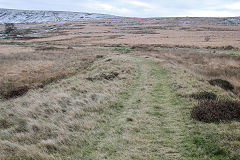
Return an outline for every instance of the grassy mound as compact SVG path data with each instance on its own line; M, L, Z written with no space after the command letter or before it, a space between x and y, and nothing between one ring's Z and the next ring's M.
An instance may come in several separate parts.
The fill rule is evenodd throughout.
M196 106L194 106L191 112L191 117L196 120L206 122L208 123L213 122L228 121L236 119L240 119L240 103L236 101L226 100L206 100L208 101L203 101L199 102Z

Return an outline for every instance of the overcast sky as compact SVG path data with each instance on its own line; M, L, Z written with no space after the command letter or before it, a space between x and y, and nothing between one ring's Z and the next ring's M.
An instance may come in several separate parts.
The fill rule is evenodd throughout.
M74 11L96 13L102 13L122 16L141 17L153 17L176 16L184 16L219 17L240 16L240 0L0 0L0 8L22 9L33 10L47 10L70 11Z

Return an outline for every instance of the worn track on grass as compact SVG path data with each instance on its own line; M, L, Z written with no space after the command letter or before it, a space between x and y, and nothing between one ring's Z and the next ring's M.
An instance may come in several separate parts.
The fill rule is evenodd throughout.
M190 101L190 99L178 96L176 88L172 85L174 82L187 81L188 85L193 83L192 76L177 77L176 74L184 74L185 72L176 73L162 61L155 62L153 58L143 58L126 53L125 50L116 51L95 60L85 71L47 86L42 89L30 90L26 95L7 101L2 101L0 105L1 112L0 127L0 159L48 159L97 160L146 160L205 159L239 159L239 131L237 128L239 122L215 124L207 124L191 120L189 114L189 112L195 101Z
M118 109L111 117L106 124L99 129L98 131L94 132L95 136L91 136L96 143L92 142L93 146L87 148L85 156L81 155L81 158L90 159L139 159L181 159L182 155L181 150L181 142L183 138L182 133L184 124L182 118L181 112L179 112L180 107L178 98L174 94L167 76L165 72L161 69L159 65L152 61L136 57L129 57L138 67L137 77L129 90L123 94L115 105L118 105Z

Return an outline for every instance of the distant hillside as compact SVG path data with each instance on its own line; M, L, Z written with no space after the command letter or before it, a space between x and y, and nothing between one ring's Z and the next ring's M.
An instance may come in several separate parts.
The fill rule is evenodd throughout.
M5 9L1 9L0 7L0 24L9 23L42 23L51 22L72 21L94 20L101 19L116 18L116 17L120 19L122 18L126 19L131 17L119 17L110 15L91 13L74 12L62 11L49 11L27 10ZM198 25L203 24L216 25L239 26L240 24L240 17L224 17L220 18L212 17L178 17L156 17L154 18L145 18L148 19L164 20L165 21L160 23L163 24L170 24L168 25L185 24ZM141 18L136 18L139 19L143 19Z
M179 25L177 24L183 25L181 24L190 25L211 25L228 26L240 26L240 17L162 17L158 18L158 17L153 19L157 20L161 20L160 24L175 25Z
M97 14L85 13L77 12L57 11L39 11L25 10L5 9L0 9L0 24L7 23L36 23L51 22L70 21L92 20L99 19L109 18L113 17L113 16L101 14Z

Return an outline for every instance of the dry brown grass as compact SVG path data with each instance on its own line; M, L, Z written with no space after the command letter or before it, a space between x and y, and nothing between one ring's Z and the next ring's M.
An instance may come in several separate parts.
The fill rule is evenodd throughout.
M132 75L128 72L122 72L113 80L108 80L104 79L93 81L86 80L87 78L96 75L100 75L103 73L109 73L118 72L122 70L130 70L133 74L136 67L132 64L123 56L115 56L106 58L96 60L92 66L84 70L84 73L81 73L69 78L59 81L59 83L47 86L44 89L32 90L22 97L8 101L0 101L0 159L64 159L68 159L68 155L71 151L72 147L79 144L79 140L86 138L85 135L94 128L98 127L98 123L104 121L108 112L109 112L108 103L114 100L117 93L118 93L125 87L123 81L131 79ZM109 59L111 57L111 61L105 61Z
M37 43L37 42L62 45L69 45L70 42L73 46L90 45L100 45L123 44L136 45L143 44L154 45L177 46L213 48L226 48L231 49L227 46L232 46L234 50L240 48L239 41L240 26L223 26L209 25L200 19L195 25L184 24L180 24L177 19L138 19L130 18L122 19L102 20L83 22L78 22L53 24L43 25L45 24L25 25L16 25L20 28L24 26L35 27L32 31L38 33L40 38L35 38L27 40L17 40L20 42ZM204 40L206 36L210 39L208 41ZM34 36L30 34L25 36L29 37ZM50 31L51 27L55 29ZM9 42L9 40L4 40L5 42ZM48 32L44 32L44 30L48 30ZM184 21L188 21L186 18ZM192 21L197 21L196 19ZM217 21L216 19L212 21Z
M87 48L77 48L73 49L66 46L60 46L62 47L54 46L39 46L35 47L21 46L17 46L5 45L1 47L0 52L0 94L4 96L9 90L26 85L32 88L42 87L50 83L63 78L74 74L88 67L97 55L105 55L109 52L105 49Z
M173 25L158 19L147 19L143 21L138 19L116 19L109 22L99 21L80 22L56 24L57 31L43 32L52 27L39 24L18 25L17 27L26 26L40 27L35 30L40 36L32 39L18 39L14 40L6 39L1 39L0 58L0 94L5 95L10 91L20 87L26 86L32 89L25 96L5 101L0 100L0 159L67 159L66 153L71 153L71 146L78 145L77 139L83 142L87 139L86 133L98 127L98 122L104 122L106 118L103 112L108 112L108 103L116 98L117 93L124 87L123 80L131 78L137 68L122 54L111 56L107 59L103 58L110 53L120 51L124 52L129 50L135 54L163 63L177 93L184 96L188 96L201 91L209 91L216 93L218 97L237 98L230 92L225 92L223 89L209 85L208 80L215 79L227 80L235 86L233 93L239 96L240 92L240 60L239 56L227 54L239 49L239 26L216 26L203 24L194 26L186 25ZM228 128L238 126L238 121L229 125L214 126L215 130L219 129L219 133L231 137L234 141L228 141L226 137L221 142L231 146L238 151L236 136L239 131ZM42 87L56 81L60 83ZM210 41L203 40L206 36L210 37ZM95 46L107 46L111 48L98 47ZM201 124L196 125L205 128ZM95 60L93 66L90 64Z
M208 81L208 77L203 76L196 72L191 67L185 65L184 61L176 61L180 59L173 58L176 56L170 57L171 52L166 52L170 49L158 49L154 52L154 48L148 48L149 51L142 51L142 55L147 58L151 60L157 61L166 71L174 89L177 95L184 98L183 102L186 103L180 111L186 118L186 122L187 126L186 130L189 134L184 143L183 144L189 147L190 152L189 154L191 158L196 157L196 159L206 159L206 157L212 159L216 158L219 159L238 159L240 151L239 142L239 120L235 120L231 122L219 123L206 123L195 121L190 119L191 111L192 107L198 103L198 100L202 100L202 98L213 98L217 96L216 98L226 100L235 101L240 102L237 96L231 92L223 90L222 88L210 85ZM182 53L187 52L187 49L175 49ZM225 155L227 157L221 158L221 154ZM200 50L200 54L204 53L204 50ZM199 50L194 50L197 55ZM203 95L202 92L208 93ZM162 50L160 54L158 50ZM164 55L164 52L169 55ZM202 157L203 154L207 155ZM192 97L197 99L192 99ZM221 112L220 110L216 112ZM140 54L140 51L137 53ZM193 51L192 49L189 51Z
M239 96L240 96L239 88L240 86L240 56L227 54L227 50L223 55L215 52L222 52L218 50L197 49L171 48L154 48L149 46L141 47L135 47L135 54L140 55L153 57L153 58L180 66L193 73L201 79L207 80L216 79L220 79L229 81L234 87L233 92Z
M17 25L18 28L25 27L34 27L29 29L32 32L37 33L38 37L27 40L11 40L7 39L1 40L1 44L0 55L0 75L4 80L0 80L4 86L10 87L13 81L21 84L30 83L25 81L20 83L22 77L27 77L30 82L38 79L40 83L46 77L61 77L62 73L66 74L75 72L74 68L64 67L68 64L72 64L71 60L66 59L83 59L88 55L87 59L97 52L90 51L91 53L86 52L76 47L93 45L108 46L122 44L134 45L138 47L147 46L142 48L149 50L149 46L160 47L179 47L225 49L239 49L240 26L225 26L207 25L208 19L201 19L200 25L190 25L176 24L181 18L159 19L141 19L127 18L125 19L115 19L104 21L100 20L96 21L64 23L42 24L37 24ZM238 93L239 79L239 58L227 55L221 55L199 54L192 50L165 49L164 53L168 59L182 63L186 66L194 67L194 71L209 78L213 78L217 77L223 79L228 80L235 85ZM182 18L185 21L197 22L197 19L191 18L186 19ZM153 51L146 54L163 54L163 51L159 52ZM71 47L75 46L75 50L67 49L70 44ZM212 19L211 22L217 23L218 19ZM34 35L25 33L28 38ZM210 40L206 42L205 37L208 37ZM2 89L4 93L7 89ZM19 43L19 46L14 45ZM53 28L56 30L49 30ZM155 55L160 57L162 55Z

